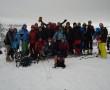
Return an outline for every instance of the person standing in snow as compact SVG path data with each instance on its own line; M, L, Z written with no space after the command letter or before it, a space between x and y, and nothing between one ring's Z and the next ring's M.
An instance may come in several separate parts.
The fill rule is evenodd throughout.
M81 44L82 54L88 54L85 52L87 49L87 27L86 23L83 23L82 27L81 28L81 38L82 36L81 40Z
M100 23L99 26L101 30L100 35L99 39L100 37L99 42L99 46L100 54L102 58L107 58L106 44L107 39L108 31L106 27L104 27L103 23Z
M69 53L72 53L72 39L71 38L72 34L71 36L72 27L70 26L70 22L67 22L65 28L64 27L64 32L66 36L67 41L69 45Z
M73 28L71 34L72 38L73 52L75 55L80 55L81 54L80 50L82 49L80 49L81 39L81 34L80 27L76 24L78 23L73 23Z
M13 30L14 38L13 36L13 41L11 46L12 50L12 56L11 54L13 61L14 59L14 54L18 51L20 42L20 36L18 32L17 33L17 28L14 28Z
M20 37L19 33L17 32L17 28L14 28L14 39L12 44L12 48L15 50L18 50L19 49Z
M36 41L35 46L35 51L36 57L37 59L39 55L40 58L44 58L45 56L45 51L44 51L46 43L45 40L44 41L41 37Z
M20 37L20 39L22 43L22 51L24 55L27 55L29 51L28 48L29 50L28 46L29 42L29 34L27 29L27 25L25 24L21 27L23 28L19 31Z
M94 27L92 24L92 21L88 21L87 32L87 50L88 48L87 52L88 54L92 54L93 46L93 36L95 32Z
M6 61L8 62L13 61L11 55L12 57L12 46L14 39L14 30L11 28L9 28L9 30L6 34L4 42L6 47L7 52L6 57Z
M35 57L35 44L37 40L37 30L33 24L31 27L31 31L29 33L29 37L30 49L30 56Z

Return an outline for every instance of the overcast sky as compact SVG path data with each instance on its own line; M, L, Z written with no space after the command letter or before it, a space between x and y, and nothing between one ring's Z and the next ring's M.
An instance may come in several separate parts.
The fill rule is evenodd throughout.
M37 17L42 16L43 16L45 20L50 21L48 20L58 21L62 20L66 18L72 22L77 21L85 22L91 19L94 22L110 22L110 0L0 0L0 20L3 21L11 23L12 22L24 22L28 23L30 22L37 21Z

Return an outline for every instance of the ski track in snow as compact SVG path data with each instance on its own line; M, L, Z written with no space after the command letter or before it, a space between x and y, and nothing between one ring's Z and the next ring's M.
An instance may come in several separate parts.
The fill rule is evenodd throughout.
M0 56L0 90L110 90L110 68L110 58L109 54L107 59L101 59L100 57L96 58L92 58L79 60L80 58L81 57L66 58L66 63L67 67L65 69L59 68L52 68L54 63L53 59L45 60L46 61L41 61L37 64L33 64L30 66L25 68L21 67L17 68L14 62L10 63L6 63L5 58L5 54L1 55Z

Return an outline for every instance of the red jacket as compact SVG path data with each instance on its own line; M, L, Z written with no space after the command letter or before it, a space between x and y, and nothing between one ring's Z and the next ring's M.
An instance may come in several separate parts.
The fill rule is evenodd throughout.
M38 40L35 45L35 47L36 51L40 51L43 50L43 49L45 45L46 44L44 40L40 40L42 41Z
M31 30L29 34L29 40L30 44L35 44L37 39L37 31L35 30Z

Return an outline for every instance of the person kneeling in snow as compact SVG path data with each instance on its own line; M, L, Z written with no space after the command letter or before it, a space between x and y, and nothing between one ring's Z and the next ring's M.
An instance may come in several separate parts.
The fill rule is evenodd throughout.
M68 43L63 39L62 39L58 46L58 50L55 57L55 62L54 67L57 68L55 67L60 67L65 68L66 67L65 63L65 59L63 58L67 57L69 48Z
M65 68L66 67L65 62L65 60L63 56L61 55L60 54L60 53L55 56L54 68L59 67Z

